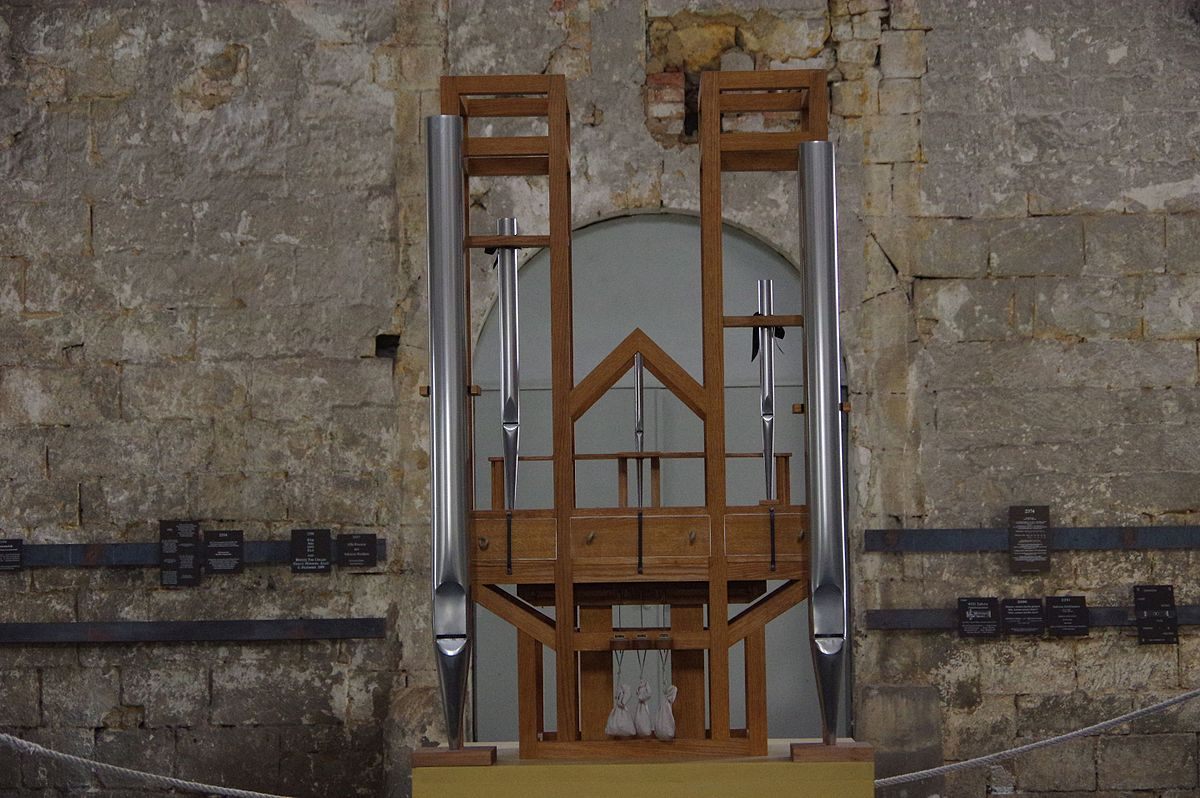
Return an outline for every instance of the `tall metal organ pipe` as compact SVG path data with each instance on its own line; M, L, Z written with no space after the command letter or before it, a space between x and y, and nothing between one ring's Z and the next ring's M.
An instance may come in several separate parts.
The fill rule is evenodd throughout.
M469 378L465 284L463 174L462 160L463 120L455 114L426 117L427 166L429 331L429 367L433 634L449 748L461 748L473 630L469 571L468 480L469 452L468 429Z
M799 144L799 193L804 292L806 469L810 527L810 611L811 643L820 702L824 743L836 744L838 714L849 633L846 544L845 461L842 433L842 367L839 322L835 156L832 142L812 141Z

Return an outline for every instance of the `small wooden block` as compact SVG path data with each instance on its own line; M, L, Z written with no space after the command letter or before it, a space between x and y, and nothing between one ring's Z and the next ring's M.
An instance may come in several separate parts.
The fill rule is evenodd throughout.
M820 762L874 762L874 749L869 743L855 741L851 738L839 738L835 745L827 745L820 740L793 742L790 747L792 761L809 763Z
M413 768L426 767L473 767L494 765L496 761L497 750L496 746L471 746L460 749L436 748L427 748L415 749L411 755L411 763Z

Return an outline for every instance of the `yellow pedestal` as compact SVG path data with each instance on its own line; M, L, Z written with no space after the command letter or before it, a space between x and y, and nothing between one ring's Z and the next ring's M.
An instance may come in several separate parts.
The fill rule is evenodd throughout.
M771 754L764 758L675 762L593 763L517 759L515 744L498 744L497 764L489 767L418 767L413 770L413 798L610 798L614 795L645 795L654 798L739 798L874 798L874 767L872 762L792 762L788 740L771 741Z

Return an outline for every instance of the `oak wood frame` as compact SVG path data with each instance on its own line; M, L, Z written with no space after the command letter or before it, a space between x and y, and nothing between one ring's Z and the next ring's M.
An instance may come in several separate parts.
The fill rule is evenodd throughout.
M521 457L553 462L554 508L513 511L513 540L522 539L521 557L514 541L511 573L491 548L503 523L502 466L494 458L491 465L491 509L472 509L473 536L480 542L472 567L475 601L517 627L518 644L518 716L520 755L524 758L667 759L766 755L767 751L765 648L765 624L807 597L808 549L792 545L770 571L766 551L731 555L726 546L729 516L737 516L737 530L764 530L770 508L807 530L807 508L790 503L790 455L776 456L779 499L746 508L726 505L726 458L761 455L726 452L724 401L724 333L728 327L803 326L801 316L725 316L723 295L721 174L734 171L796 171L798 142L827 138L828 103L824 70L791 70L771 72L702 72L700 92L700 191L703 372L699 382L638 328L581 381L574 381L571 270L570 138L565 79L560 75L444 77L441 83L441 112L470 117L535 117L547 119L546 136L472 136L465 124L465 177L548 175L549 235L518 237L518 245L550 249L553 454ZM670 628L618 631L660 638L653 645L673 649L672 677L682 696L676 704L677 740L608 740L602 732L613 692L611 650L628 643L612 630L612 604L577 604L575 584L598 586L649 583L671 597L671 583L680 583L679 603L672 601ZM630 369L641 352L647 369L700 418L704 426L704 452L660 452L575 455L574 423ZM581 522L609 534L629 525L628 461L650 460L651 502L644 510L648 530L660 530L660 553L641 575L635 574L631 557L576 557ZM705 463L705 505L691 508L661 507L662 461L702 456ZM585 459L616 459L621 492L616 508L581 508L576 505L575 463ZM799 112L799 127L779 132L722 132L724 113ZM745 646L747 729L729 728L729 648L739 642ZM753 584L766 579L785 579L787 583L729 620L730 584ZM543 728L542 651L556 652L557 731ZM555 621L497 585L553 585ZM686 547L696 544L699 526L683 537L677 528L681 518L704 519L706 552L697 558ZM501 236L466 235L466 251L499 245ZM708 623L693 591L681 588L699 582L707 584ZM705 691L711 724L705 724ZM707 692L703 680L708 653Z

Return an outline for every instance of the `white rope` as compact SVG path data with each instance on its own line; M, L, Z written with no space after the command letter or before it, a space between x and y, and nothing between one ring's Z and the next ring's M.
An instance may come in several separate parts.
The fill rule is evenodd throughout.
M289 798L284 796L210 785L143 772L56 751L21 738L6 734L0 734L0 746L7 746L19 752L38 757L78 765L94 773L116 775L130 778L145 784L170 789L209 795L226 796L230 798Z
M1014 758L1031 751L1051 746L1082 737L1094 735L1145 716L1157 713L1178 704L1200 697L1200 688L1163 701L1087 727L1058 736L1038 741L1007 750L939 767L876 780L874 784L877 788L893 786L923 780L964 770L981 767Z

